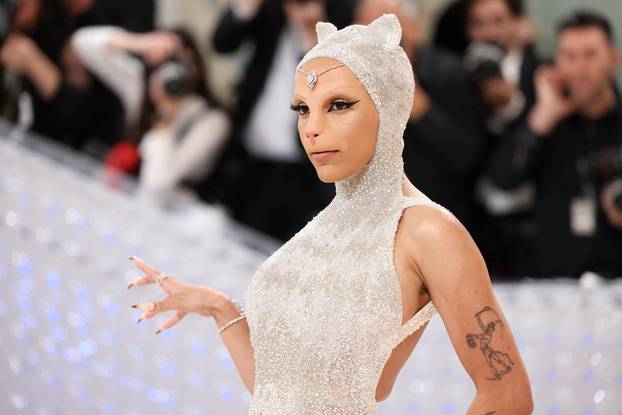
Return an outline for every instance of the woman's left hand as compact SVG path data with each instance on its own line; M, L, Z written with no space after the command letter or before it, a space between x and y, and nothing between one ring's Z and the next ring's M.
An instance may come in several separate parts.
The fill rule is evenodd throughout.
M161 326L156 334L175 325L190 313L196 313L205 316L212 316L214 309L226 296L220 291L204 286L186 283L174 277L170 276L162 280L160 285L167 295L164 299L153 302L138 303L131 307L141 309L143 313L138 320L137 324L146 319L150 319L161 313L169 311L176 311L175 315ZM161 272L146 264L140 257L129 257L145 275L134 280L128 287L141 286L156 283Z

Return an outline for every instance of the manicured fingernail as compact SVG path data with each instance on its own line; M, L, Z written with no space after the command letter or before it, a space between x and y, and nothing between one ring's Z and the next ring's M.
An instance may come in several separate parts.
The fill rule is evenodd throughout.
M157 335L163 331L162 329L158 329L155 334Z
M128 286L127 288L128 290L138 283L139 282L141 278L137 278L132 281L131 282Z
M136 324L139 324L143 319L141 316L137 321Z
M154 303L139 303L132 306L130 307L135 308L139 308L144 311L149 312L154 310L155 308L155 307Z

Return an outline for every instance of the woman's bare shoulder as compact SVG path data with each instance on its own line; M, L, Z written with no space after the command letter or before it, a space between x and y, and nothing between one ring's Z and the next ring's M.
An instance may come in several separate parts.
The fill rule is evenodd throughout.
M448 241L455 238L463 238L469 236L468 232L461 222L457 219L453 213L441 205L431 201L432 203L416 204L405 209L403 215L403 224L407 233L412 243L420 243L433 240L439 242Z
M417 188L404 176L403 186L402 189L404 196L417 198L427 203L417 203L405 209L402 218L402 225L404 226L409 242L414 244L431 243L440 243L441 245L452 240L459 239L470 238L468 231L452 212L440 204L430 198L423 192Z

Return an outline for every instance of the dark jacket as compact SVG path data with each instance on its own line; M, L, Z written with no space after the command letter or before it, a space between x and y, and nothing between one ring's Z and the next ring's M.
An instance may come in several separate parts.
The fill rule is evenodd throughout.
M284 13L281 0L265 0L255 16L247 21L238 19L229 7L218 24L213 34L212 42L215 50L221 53L235 52L245 41L251 41L255 48L245 73L236 86L235 93L237 97L237 104L233 111L234 127L232 146L240 147L240 136L246 125L265 84L270 70L280 35L286 24L286 17ZM342 27L351 23L355 0L327 0L328 20L337 26ZM298 134L294 129L291 134Z
M536 98L534 80L534 75L538 67L543 63L542 61L535 52L533 46L530 46L525 49L520 71L519 88L525 97L526 103L524 112L529 111L535 103Z
M414 67L420 87L431 97L431 107L426 115L416 122L409 122L405 134L404 156L405 172L415 185L430 197L450 210L467 228L471 227L474 203L473 186L481 159L483 148L483 133L479 119L483 110L478 107L477 98L471 93L467 76L462 67L461 61L451 53L431 47L424 47L418 51Z
M600 120L591 120L575 115L561 122L548 137L538 137L525 122L502 139L490 160L489 170L492 178L499 187L509 190L530 179L537 185L535 216L537 230L533 247L533 273L539 275L578 275L587 270L600 272L606 275L622 275L622 231L610 225L600 203L600 197L604 183L622 172L610 172L606 176L593 174L590 169L581 168L582 162L590 159L600 151L611 148L611 154L622 149L622 103L616 91L616 102L613 108ZM597 214L597 230L594 236L578 236L573 233L570 224L570 203L573 198L585 196L585 187L594 189Z
M212 42L215 50L224 53L236 51L244 42L251 42L255 48L245 73L236 85L235 94L237 98L233 112L233 132L219 163L209 180L203 184L203 188L210 189L211 196L204 196L208 193L203 191L203 197L209 201L218 201L232 207L235 212L239 207L248 205L250 196L248 187L269 179L253 177L257 175L257 170L252 167L269 161L255 159L247 152L242 144L242 135L268 77L281 33L287 23L283 8L283 0L265 0L254 17L247 21L238 19L230 8L226 10L213 33ZM297 185L308 188L310 193L318 192L323 195L310 209L315 210L334 196L334 186L323 184L309 172L313 173L311 163L307 160L302 145L297 138L298 130L292 129L292 136L299 144L300 157L301 161L297 163L286 163L285 169L292 168L297 171L304 171L311 182L303 181ZM327 8L328 20L338 27L343 27L351 23L356 0L327 0ZM284 166L276 166L278 171Z
M154 0L133 0L129 1L119 0L96 0L91 8L82 15L77 18L77 26L80 27L96 25L113 25L121 27L131 32L147 32L155 30L155 4Z

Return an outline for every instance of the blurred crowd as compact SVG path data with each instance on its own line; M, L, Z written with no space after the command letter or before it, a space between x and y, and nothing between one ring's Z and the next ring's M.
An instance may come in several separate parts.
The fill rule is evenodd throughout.
M285 242L333 199L334 185L320 182L300 143L297 131L297 113L290 109L295 68L300 59L316 42L315 23L328 20L340 28L353 23L367 24L384 13L396 13L403 27L402 45L413 65L417 85L411 117L404 136L404 171L419 189L454 213L468 229L484 255L492 275L498 278L529 276L579 276L590 270L606 277L622 276L622 101L615 77L621 63L612 25L606 16L590 10L577 10L558 22L556 48L552 57L540 57L535 48L538 32L521 0L455 0L438 18L432 36L424 35L425 10L417 0L228 0L222 9L212 6L219 17L208 39L212 52L227 57L246 47L250 51L228 106L212 91L222 78L207 67L209 56L187 26L155 28L156 4L151 0L0 0L0 115L17 125L103 160L111 186L122 173L137 176L140 193L159 202L182 196L224 205L235 219Z

